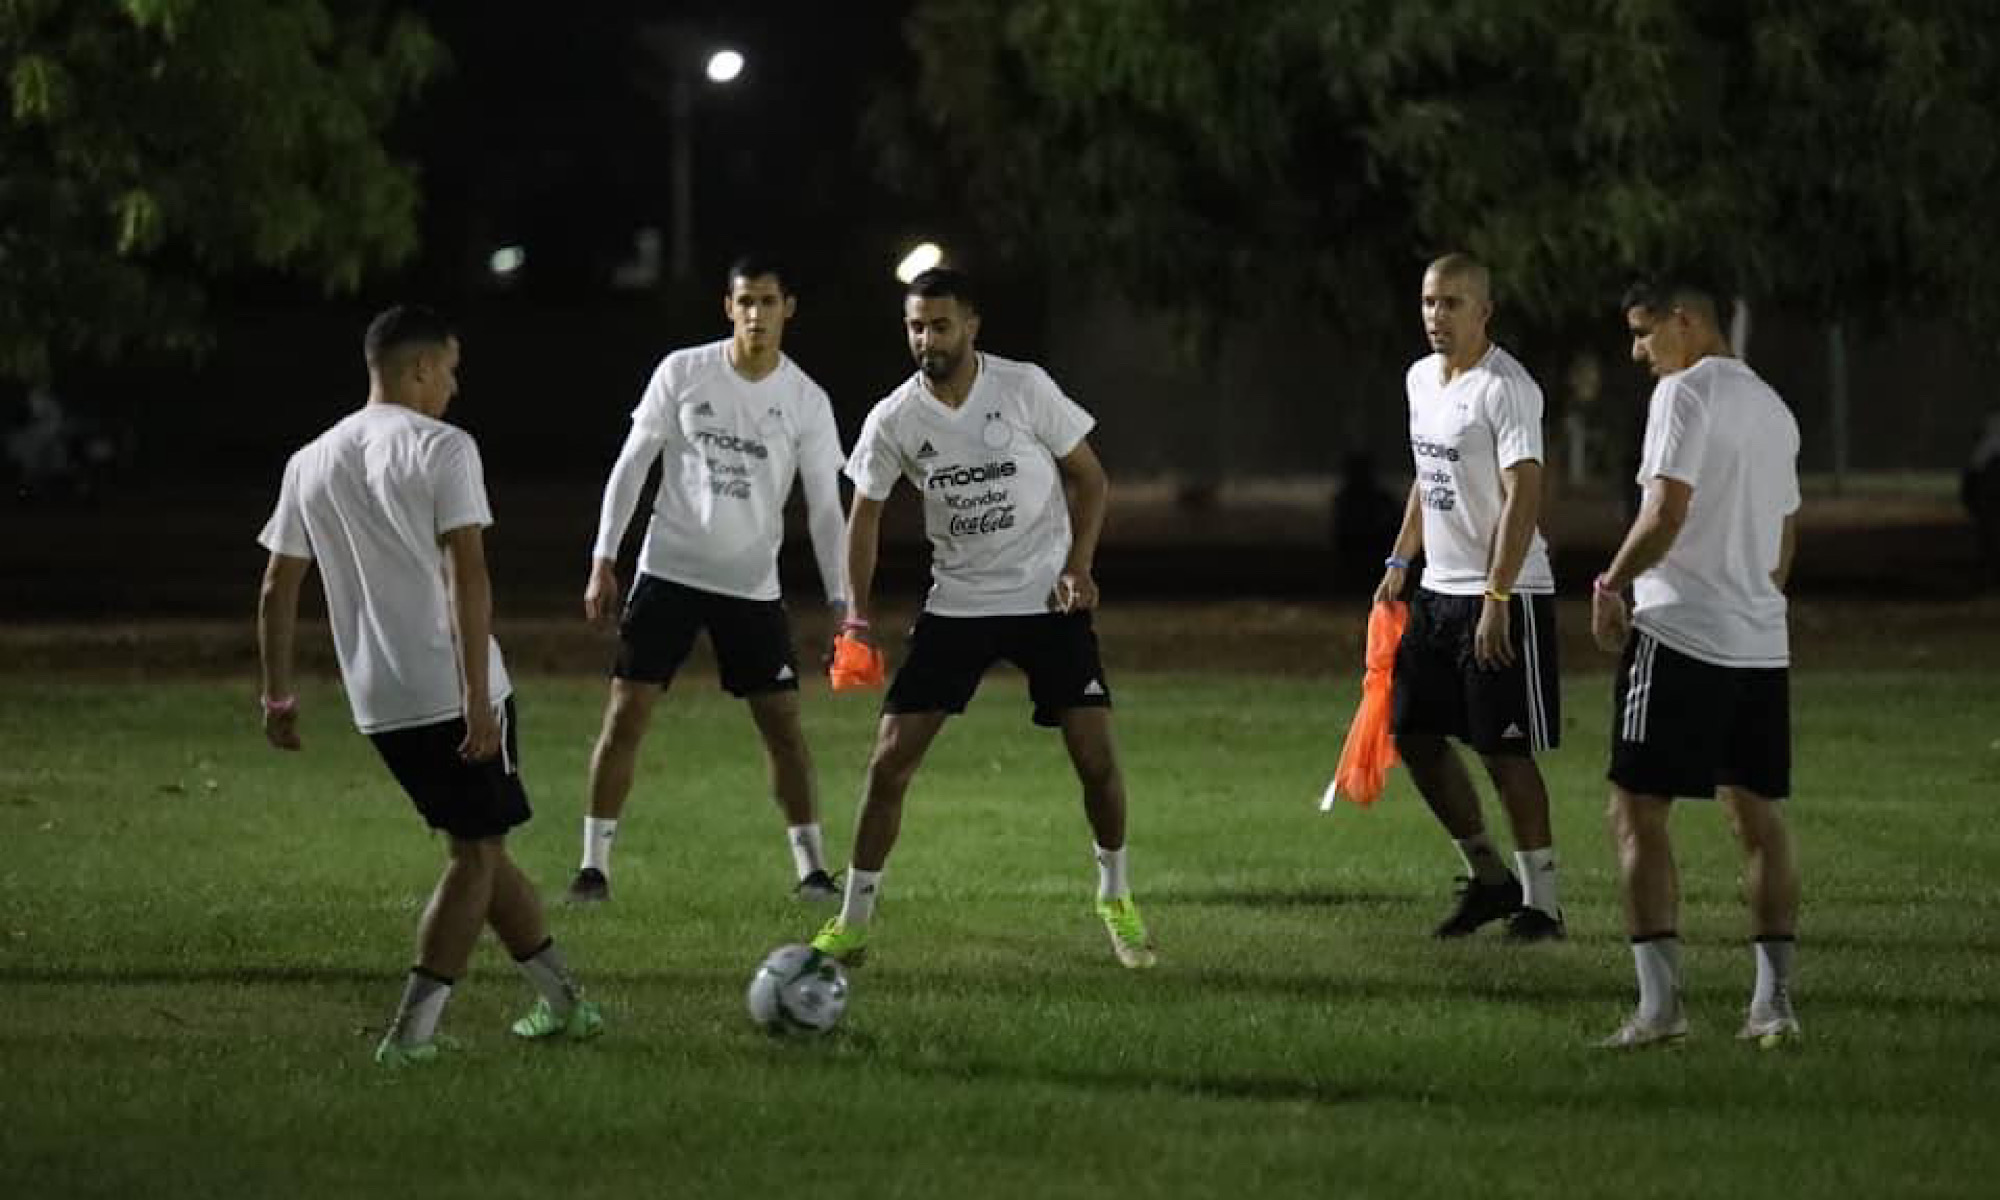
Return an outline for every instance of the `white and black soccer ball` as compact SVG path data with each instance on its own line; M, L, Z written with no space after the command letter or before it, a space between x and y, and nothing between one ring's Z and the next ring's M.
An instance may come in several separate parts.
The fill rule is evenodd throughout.
M846 1009L848 988L844 971L838 961L807 945L786 945L771 952L759 966L748 987L746 999L750 1016L761 1026L772 1033L822 1033L834 1027Z

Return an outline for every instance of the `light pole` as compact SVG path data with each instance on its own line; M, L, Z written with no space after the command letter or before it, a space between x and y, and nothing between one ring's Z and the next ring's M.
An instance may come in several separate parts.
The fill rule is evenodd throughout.
M669 36L667 49L671 154L671 199L672 215L669 263L670 278L677 283L687 283L693 276L693 195L694 89L690 76L693 56L685 36ZM719 86L731 84L740 77L747 63L743 55L734 49L723 48L708 54L703 68L706 79Z

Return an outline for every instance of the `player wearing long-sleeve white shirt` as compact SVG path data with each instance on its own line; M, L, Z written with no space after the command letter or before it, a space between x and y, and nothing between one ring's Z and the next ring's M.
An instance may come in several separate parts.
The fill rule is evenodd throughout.
M619 619L620 647L600 736L592 757L582 864L569 892L574 900L607 900L611 841L633 783L637 753L655 703L706 628L726 691L746 700L767 751L773 795L786 820L801 898L833 899L839 890L825 869L813 767L799 721L798 666L776 573L785 506L795 478L804 483L811 537L829 604L844 611L845 533L838 479L844 459L828 395L780 350L784 325L797 309L780 267L747 257L731 267L724 310L733 327L730 339L671 353L658 365L632 418L632 427L604 492L584 607L593 621L619 614L618 552L648 473L657 461L660 480L633 587Z

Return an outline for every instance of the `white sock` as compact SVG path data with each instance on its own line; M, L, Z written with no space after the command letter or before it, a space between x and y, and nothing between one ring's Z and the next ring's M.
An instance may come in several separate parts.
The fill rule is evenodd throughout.
M1095 856L1099 871L1098 900L1105 901L1130 897L1130 888L1127 879L1127 847L1111 850L1094 844Z
M1506 868L1488 835L1483 831L1470 837L1453 839L1469 873L1474 880L1483 884L1495 884L1504 882L1507 877Z
M619 821L614 818L599 818L586 816L584 820L583 855L581 867L596 870L608 877L611 848Z
M391 1040L402 1045L419 1045L433 1039L454 982L415 966L408 974L404 993L389 1034Z
M846 878L846 886L840 918L842 924L848 926L866 925L871 921L875 909L883 871L863 871L850 865Z
M557 950L552 936L537 950L525 958L516 959L517 965L538 994L546 1001L557 1017L566 1017L573 1009L577 1000L578 990L561 953Z
M1752 1011L1761 1014L1789 1015L1791 1011L1789 987L1796 941L1790 936L1758 937L1753 944L1756 966L1756 983L1751 1005Z
M1552 846L1537 850L1515 852L1515 862L1522 889L1522 901L1524 905L1538 910L1553 918L1561 918L1555 853Z
M1663 1023L1677 1017L1680 1012L1679 942L1676 935L1670 934L1633 942L1631 947L1640 989L1638 1018L1649 1023Z
M788 826L787 835L798 878L803 879L815 872L825 870L821 825L814 823Z

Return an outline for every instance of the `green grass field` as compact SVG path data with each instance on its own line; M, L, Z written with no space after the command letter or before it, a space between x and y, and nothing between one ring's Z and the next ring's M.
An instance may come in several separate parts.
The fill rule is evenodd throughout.
M1446 904L1456 859L1400 773L1373 810L1314 811L1355 695L1353 683L1280 674L1150 674L1115 662L1138 888L1164 958L1149 975L1119 970L1092 916L1088 834L1056 738L1027 726L1024 688L1000 674L948 731L913 789L872 950L841 1029L820 1041L768 1039L743 1015L742 988L766 949L807 937L824 914L788 900L789 863L746 715L699 676L679 685L656 723L615 861L615 903L587 911L551 907L554 930L614 1024L600 1043L552 1048L514 1044L503 1028L528 991L489 941L446 1020L471 1049L438 1068L391 1077L371 1064L440 854L324 683L306 691L306 754L267 751L239 679L53 683L0 676L0 1196L41 1197L1208 1196L1986 1196L2000 1165L2000 821L2000 740L1990 677L1974 668L1804 673L1795 680L1797 831L1807 883L1798 990L1805 1044L1761 1054L1731 1039L1751 980L1732 849L1718 811L1690 804L1678 816L1693 1040L1679 1050L1610 1057L1587 1048L1625 1015L1632 989L1602 818L1607 676L1570 676L1564 749L1548 758L1572 938L1566 945L1436 944L1425 935ZM521 683L524 759L539 818L514 839L517 857L554 894L574 867L585 764L603 692L596 680L531 675ZM844 860L874 701L807 692L832 852Z

